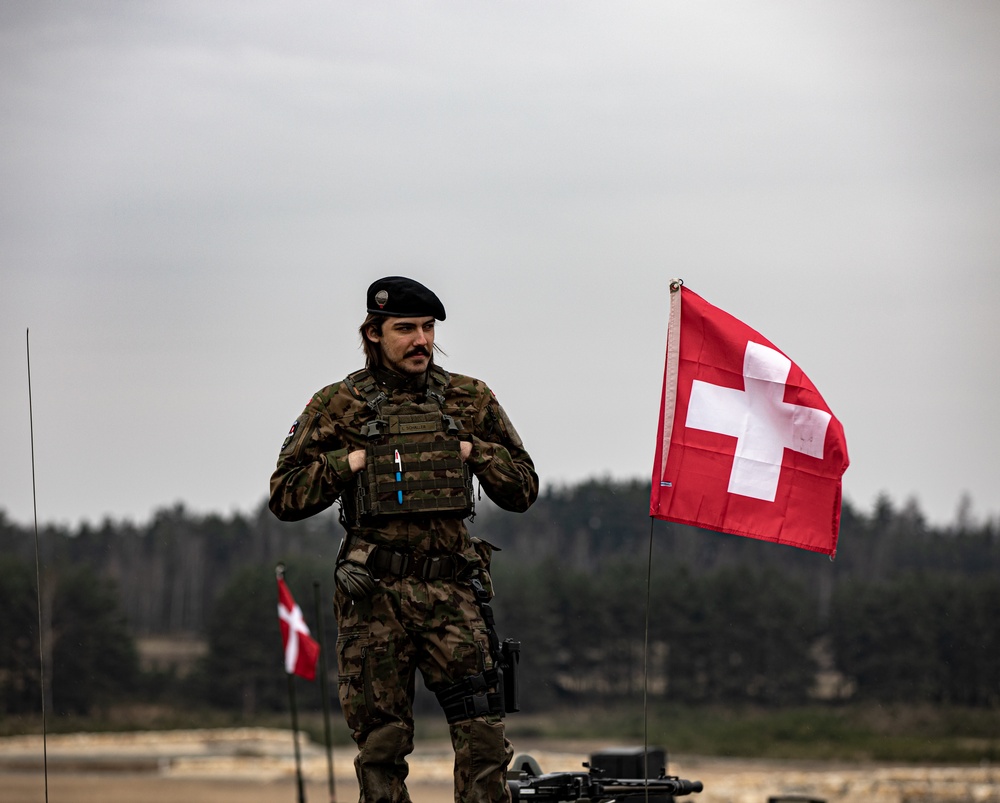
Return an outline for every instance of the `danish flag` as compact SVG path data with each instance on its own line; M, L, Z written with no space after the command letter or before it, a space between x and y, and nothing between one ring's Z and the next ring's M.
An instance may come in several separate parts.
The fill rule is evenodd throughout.
M835 555L839 530L842 476L849 464L844 430L810 380L789 358L755 330L707 302L676 281L671 284L671 310L649 513L653 517Z
M286 673L297 675L311 681L316 678L316 667L320 649L319 644L313 639L303 618L302 611L294 600L283 578L278 577L278 614L283 642Z

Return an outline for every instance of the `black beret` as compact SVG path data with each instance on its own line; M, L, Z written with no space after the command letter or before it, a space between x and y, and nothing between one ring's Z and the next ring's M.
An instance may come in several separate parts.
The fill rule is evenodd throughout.
M445 310L441 302L433 292L420 283L405 277L393 276L380 279L371 284L367 293L367 312L394 317L415 317L432 316L438 320L445 321Z

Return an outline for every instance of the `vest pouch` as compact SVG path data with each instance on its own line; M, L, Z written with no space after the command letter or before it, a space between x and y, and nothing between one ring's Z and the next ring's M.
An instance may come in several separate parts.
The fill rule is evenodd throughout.
M360 492L357 496L362 515L381 516L440 515L469 516L473 508L472 478L470 470L462 459L456 423L438 410L401 413L390 413L384 409L382 416L386 423L387 435L367 444L365 470L359 474Z

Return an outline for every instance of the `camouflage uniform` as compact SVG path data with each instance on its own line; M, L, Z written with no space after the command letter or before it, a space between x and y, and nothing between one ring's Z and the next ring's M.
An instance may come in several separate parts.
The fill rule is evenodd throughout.
M370 596L354 602L338 588L335 597L338 632L339 693L341 706L360 750L355 762L363 803L408 801L405 758L413 749L412 699L417 668L431 692L444 688L493 666L485 626L468 581L488 559L488 549L473 544L463 520L453 515L429 514L356 522L341 514L349 537L416 556L453 556L459 572L448 579L423 580L410 576L383 576ZM348 452L366 447L362 428L375 414L343 381L315 393L284 444L271 483L270 509L282 520L299 520L325 509L355 488L355 477L348 464ZM462 422L461 438L473 444L468 463L486 494L502 508L523 512L537 497L538 483L532 461L500 405L484 382L466 376L449 375L442 412ZM461 803L483 803L509 800L505 771L513 754L499 715L486 715L450 725L455 755L455 799ZM372 373L392 403L424 401L424 377L407 377L375 368Z

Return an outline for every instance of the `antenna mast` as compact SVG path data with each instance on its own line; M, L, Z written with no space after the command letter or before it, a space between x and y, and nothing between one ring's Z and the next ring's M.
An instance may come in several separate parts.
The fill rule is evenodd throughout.
M31 385L30 352L30 329L26 329L26 344L30 439L31 461L32 495L36 573L36 594L37 598L40 680L42 727L43 765L45 800L48 803L47 742L46 697L46 678L45 671L41 581L39 536L35 474L35 466Z

